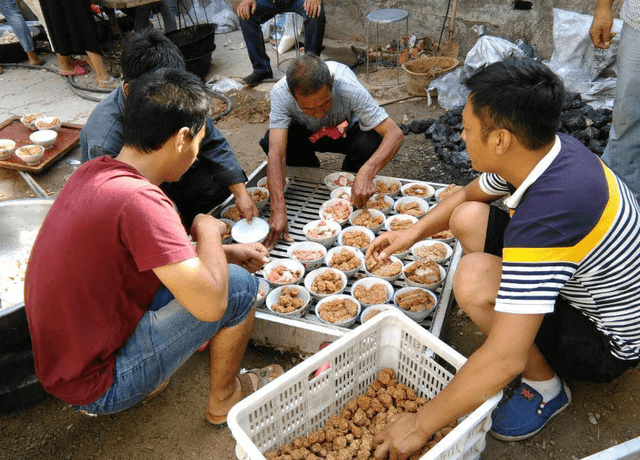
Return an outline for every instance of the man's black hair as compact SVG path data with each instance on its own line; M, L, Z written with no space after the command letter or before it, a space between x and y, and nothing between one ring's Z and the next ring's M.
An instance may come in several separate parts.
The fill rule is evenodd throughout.
M479 70L466 80L465 84L471 91L470 100L475 115L479 117L482 125L483 137L485 141L491 131L502 128L506 129L513 133L522 145L531 150L536 150L552 142L560 125L560 116L563 103L564 87L561 79L546 66L532 59L513 59L491 64Z
M135 32L128 36L124 44L123 51L120 60L124 81L129 83L143 75L161 68L169 68L186 69L184 57L176 45L156 29L146 29L139 32Z
M131 82L129 95L125 101L123 125L123 135L124 145L149 153L158 149L183 127L189 128L189 136L193 139L204 125L211 108L209 91L199 78L185 70L177 69L159 69L158 71L145 74Z
M316 92L326 85L332 91L332 79L331 74L327 65L321 58L315 55L306 53L294 60L287 70L286 75L286 80L290 93L295 97L296 95L307 96Z

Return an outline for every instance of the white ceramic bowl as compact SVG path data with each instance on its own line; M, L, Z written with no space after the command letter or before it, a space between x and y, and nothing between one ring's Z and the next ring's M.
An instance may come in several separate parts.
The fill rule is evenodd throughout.
M355 222L358 217L359 216L366 211L368 211L370 216L377 217L381 224L371 227L365 227L370 229L374 234L378 232L384 225L385 220L386 216L383 212L373 209L359 209L354 211L353 211L349 217L349 222L354 226L364 226L361 224L356 224Z
M390 216L385 220L385 227L387 231L393 231L391 224L395 219L409 220L413 223L417 222L418 220L416 217L404 214L398 214Z
M61 126L62 122L61 118L55 117L43 117L35 120L35 125L38 130L52 130L57 132Z
M267 183L267 178L266 176L258 180L256 185L259 187L264 188L268 190ZM286 192L290 183L290 179L287 177L285 180L284 192Z
M16 149L15 154L22 160L26 163L32 165L38 164L41 160L44 154L45 148L39 145L27 145ZM32 148L38 148L38 153L32 154L27 154L26 150Z
M344 186L346 187L338 187L331 191L330 197L331 199L338 198L344 199L350 201L351 197L351 187Z
M225 217L225 213L232 208L237 208L235 204L231 204L223 208L220 214L220 217L223 218L236 222L237 222L243 218L241 217L243 216L239 215L238 219L234 220L235 219L230 219L227 217Z
M363 232L368 236L369 240L369 244L375 239L375 235L373 231L367 227L357 226L351 226L343 229L338 236L338 244L341 246L347 246L344 240L344 235L349 233L358 232ZM364 252L368 246L368 243L367 246L363 248L357 248Z
M448 187L448 184L447 186L436 189L434 194L437 202L441 202L440 193ZM451 185L450 183L449 185Z
M386 207L382 209L376 209L376 210L380 211L384 214L387 215L393 208L395 202L393 198L392 197L388 195L381 194L375 193L369 200L367 204L378 196L382 196L385 203L386 203ZM367 207L369 208L367 209L374 209L376 208Z
M421 198L425 200L428 200L433 197L435 193L435 189L430 185L426 183L422 182L412 182L404 184L401 188L401 194L404 196L413 196ZM423 190L425 194L419 193L420 194L410 193L408 190L415 186L419 186L421 190Z
M258 294L256 300L256 307L260 307L265 304L266 299L271 289L269 283L263 278L259 278L258 281L259 282L258 287ZM262 291L263 295L260 294Z
M368 271L366 267L366 261L364 267L365 272L368 276L373 277L380 279L383 279L391 283L397 280L403 272L403 269L399 270L401 271L395 275L391 276L382 276L374 274ZM399 263L404 268L402 262L398 257L394 256L390 256L389 259L394 263Z
M231 235L234 241L238 243L262 243L265 239L269 232L269 225L267 221L258 217L254 217L250 223L245 219L241 219L234 224L231 229Z
M308 274L306 276L304 280L304 285L306 289L310 292L312 297L319 300L327 297L332 295L339 294L343 292L347 285L347 279L346 275L342 272L338 270L331 268L326 267L322 267L312 271ZM316 277L329 271L337 273L341 280L341 288L333 293L321 293L315 292L312 288L313 283Z
M40 113L35 113L27 115L26 115L20 118L20 120L23 124L26 127L31 130L35 130L37 129L35 123L36 120L42 118L44 114ZM32 122L28 122L27 123L26 118L31 116L35 116L35 117Z
M269 201L269 195L270 197L269 191L268 189L261 187L248 187L247 190L255 204L258 210L262 210L266 205ZM256 192L261 192L265 194L266 194L266 198L259 200L258 201L254 200L253 193L258 193Z
M435 241L439 241L443 243L448 243L446 244L453 242L455 239L455 237L453 236L441 238L436 237L437 234L433 235L432 235L427 239L431 239Z
M345 172L338 172L334 173L331 173L324 177L324 181L325 185L331 190L333 190L339 187L350 187L353 183L355 179L355 175L351 173Z
M402 184L399 179L391 177L377 176L373 178L373 183L376 188L376 193L382 193L378 189L378 183L381 182L386 185L387 188L394 186L395 190L391 192L384 193L384 194L392 197L396 197L400 192Z
M41 145L46 149L52 147L56 140L58 134L57 131L51 130L40 130L36 131L29 136L30 141L34 144Z
M431 290L435 290L442 284L443 284L446 277L447 271L441 266L437 264L440 272L440 281L433 283L420 283L413 281L407 277L405 273L404 273L406 269L416 263L418 261L414 261L409 263L404 266L403 270L403 274L405 281L408 286L415 287L419 287Z
M264 277L270 285L270 286L274 288L290 284L299 284L303 278L305 273L304 266L299 261L288 259L275 259L263 266L263 271ZM300 276L294 280L288 280L281 282L273 281L268 278L272 270L281 265L294 272L298 272Z
M327 248L323 245L316 242L306 241L294 243L287 248L287 254L290 259L297 260L302 263L306 270L308 272L317 268L321 266L327 253ZM298 250L307 250L320 251L322 254L322 256L316 259L312 260L304 260L298 259L294 256L294 252Z
M394 206L394 210L399 214L403 214L412 215L405 212L401 212L399 208L406 205L414 202L418 204L420 210L419 215L413 217L421 218L428 212L429 208L429 204L424 200L420 198L416 197L401 197L395 202Z
M15 151L16 145L15 141L8 139L0 139L0 160L5 160L11 157L12 153Z
M394 293L394 289L392 285L387 281L379 278L375 278L367 277L356 281L352 286L350 291L352 296L359 300L363 306L369 306L377 304L383 304L388 302L392 300ZM356 298L355 291L357 286L362 286L369 290L374 284L382 284L385 288L387 294L386 298L383 302L371 303L367 303L360 299Z
M317 317L322 323L335 326L348 327L354 324L361 312L361 304L356 299L349 295L343 294L329 296L323 299L318 302L315 308L315 312ZM348 320L340 322L332 323L324 320L320 315L320 311L323 305L334 300L338 300L340 299L347 299L351 300L357 304L358 309L356 315L352 318Z
M357 271L361 268L364 262L364 256L362 252L355 247L347 246L338 246L330 249L327 253L325 260L326 265L337 270L341 271L348 277L354 276ZM360 260L360 264L357 268L350 270L341 270L335 267L331 267L331 263L333 258L336 254L341 252L343 249L353 254Z
M367 320L372 318L368 318L369 314L375 312L381 312L387 310L392 310L397 309L396 307L388 304L377 304L364 308L359 317L360 324L364 324Z
M349 217L353 210L353 208L350 202L346 200L342 199L331 199L323 203L319 211L319 215L320 219L329 220L333 220L337 222L342 226L343 226L349 221ZM347 207L349 211L349 215L344 219L339 221L326 211L329 208L336 205L343 205Z
M406 315L410 318L417 322L424 320L437 306L439 301L438 296L433 292L427 289L416 287L406 287L398 290L394 295L393 301L396 307ZM434 304L431 308L424 310L413 312L402 308L398 306L397 301L398 296L416 289L419 290L426 291L434 300Z
M217 219L229 225L231 230L229 231L232 231L233 227L235 224L235 222L229 219L223 218L219 218ZM228 237L222 239L222 243L224 244L228 244L232 242L234 240L233 239L230 232Z
M306 313L311 299L311 295L307 289L298 285L289 285L276 288L269 293L266 299L266 305L269 310L275 314L280 316L292 318L300 318ZM278 303L281 293L284 288L295 288L299 290L298 298L303 299L303 306L293 312L283 313L273 310L273 305Z
M341 232L342 228L337 222L330 220L315 220L307 223L303 228L303 232L305 236L309 241L316 242L321 244L327 248L331 247L337 239L340 232ZM322 223L320 222L324 222L328 228L328 231L334 233L330 236L320 237L311 236L309 232L316 229Z
M421 258L416 252L421 248L436 245L440 245L444 246L446 253L444 257L440 258L431 258L427 257L426 260L433 260L438 263L442 263L445 262L452 256L453 250L450 245L438 240L427 239L416 243L412 246L411 251L412 254L416 259Z

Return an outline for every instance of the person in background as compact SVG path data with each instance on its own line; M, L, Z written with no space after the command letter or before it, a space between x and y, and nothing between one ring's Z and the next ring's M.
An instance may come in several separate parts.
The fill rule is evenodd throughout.
M247 49L253 68L253 72L242 80L245 85L254 86L267 79L273 78L273 73L270 64L270 60L266 52L261 25L271 19L277 14L288 12L294 12L304 17L305 52L320 56L322 49L326 20L322 0L244 0L237 6L237 14L240 20L240 25Z
M60 75L71 76L83 75L87 73L84 61L72 59L73 55L86 55L88 65L94 70L98 87L105 89L115 89L118 85L118 81L108 74L101 57L99 44L96 33L95 24L90 7L90 3L83 0L60 0L55 2L44 0L40 4L46 23L52 46L57 56L61 68Z
M25 21L15 1L16 0L0 0L0 11L5 17L7 21L12 28L22 47L27 54L28 58L30 64L39 66L43 65L45 61L36 55L35 47L30 30ZM0 73L2 73L2 69L0 66Z
M274 247L281 237L290 242L284 192L285 165L294 166L319 167L320 163L315 152L331 152L345 154L342 170L357 173L352 188L352 202L358 207L363 207L376 190L372 179L397 153L405 139L399 127L375 101L348 67L338 62L326 62L316 55L306 54L293 61L285 76L271 90L270 126L260 144L268 157L268 179L270 194L271 216L269 222L271 228L264 244L269 248ZM328 132L340 132L338 136L324 135Z
M158 30L148 29L130 35L125 42L121 60L124 83L103 99L92 112L80 133L81 161L85 162L101 156L116 157L123 145L123 126L124 108L130 84L142 75L164 67L185 69L184 59L178 48ZM198 213L207 213L233 193L237 207L243 216L250 220L259 213L245 186L246 175L238 163L235 155L226 139L217 129L211 119L207 117L205 135L197 160L189 170L176 182L162 184L161 187L177 206L179 212L188 228Z
M385 233L375 238L366 254L380 260L448 227L465 250L454 275L453 290L457 303L486 337L447 386L416 413L398 414L387 428L374 437L376 459L388 458L403 460L422 446L438 429L472 411L522 373L521 386L493 412L490 434L503 441L517 441L532 437L571 403L571 392L564 379L608 383L640 363L640 208L629 189L597 156L572 137L558 133L564 90L562 81L544 65L529 58L492 63L474 74L465 82L471 93L462 114L464 138L473 167L483 175L444 199L409 229ZM489 204L506 194L508 212Z
M624 21L620 39L619 50L617 58L617 79L612 124L609 141L602 156L603 161L628 185L636 198L640 200L640 0L625 0L620 12L620 17ZM614 0L598 0L589 34L595 47L606 49L610 46L612 35L611 30L613 22L612 5Z
M208 215L197 215L190 230L192 242L170 200L157 185L178 180L195 160L206 130L205 124L211 108L209 91L197 77L181 69L165 69L145 74L131 83L124 111L123 146L117 157L104 156L83 164L66 183L47 214L32 250L25 278L25 307L32 339L36 373L45 390L68 403L83 414L104 415L123 411L159 393L167 384L171 375L206 341L210 340L210 384L205 419L217 427L225 426L228 410L243 398L283 373L279 364L237 375L253 327L258 281L252 274L266 262L268 253L262 244L221 245L225 224Z

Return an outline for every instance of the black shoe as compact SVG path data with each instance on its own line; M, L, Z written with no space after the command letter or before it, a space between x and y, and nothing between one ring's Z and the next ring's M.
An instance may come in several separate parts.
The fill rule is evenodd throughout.
M250 86L255 86L264 81L265 80L273 78L273 72L263 73L259 73L253 72L253 73L243 78L242 81L245 85Z

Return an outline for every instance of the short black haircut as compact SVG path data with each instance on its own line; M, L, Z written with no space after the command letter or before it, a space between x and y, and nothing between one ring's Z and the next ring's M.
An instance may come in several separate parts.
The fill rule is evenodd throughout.
M517 58L491 64L479 70L466 79L465 84L471 92L470 99L474 113L481 121L484 141L492 130L503 128L513 133L522 145L531 150L536 150L552 142L560 126L560 116L563 104L564 88L562 80L543 64L533 59Z
M156 29L146 29L139 32L135 32L129 35L124 43L123 50L120 60L124 82L131 82L142 75L156 70L160 68L168 68L185 69L186 67L184 58L178 47L160 32Z
M123 135L124 145L146 153L150 153L157 150L183 127L189 127L189 136L193 139L204 125L211 109L210 92L198 77L184 70L178 69L160 69L155 72L148 73L131 82L130 92L125 102L123 125Z
M295 98L297 90L299 96L307 96L316 92L326 85L332 91L332 79L331 74L327 65L321 58L314 54L305 54L294 60L287 70L286 75L286 81L290 92Z

